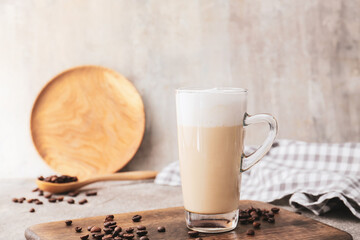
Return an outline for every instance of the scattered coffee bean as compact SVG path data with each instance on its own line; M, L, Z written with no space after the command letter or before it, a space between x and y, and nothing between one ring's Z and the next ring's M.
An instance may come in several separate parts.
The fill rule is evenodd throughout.
M258 216L256 220L254 217L251 217L247 219L248 223L253 223L254 221L259 219Z
M34 201L34 199L28 199L27 202L29 203L33 203Z
M269 220L268 219L268 217L267 216L263 216L262 220L265 221Z
M122 228L117 226L118 227L114 227L116 228L113 230L113 236L117 236L122 230Z
M268 213L266 214L270 219L270 217L273 218L274 216L274 214L272 213Z
M240 224L244 224L243 225L248 223L248 220L246 219L239 219Z
M66 220L65 222L66 226L71 226L72 224L72 220Z
M93 226L90 231L91 233L96 232L101 232L101 228L96 226Z
M97 192L95 191L89 191L85 193L87 197L88 196L96 196L97 194Z
M53 175L45 178L42 176L39 177L38 180L53 183L67 183L74 182L78 181L77 177L74 177L66 175L56 176L58 175Z
M133 233L134 229L133 227L128 227L125 231L128 233Z
M36 192L39 191L39 188L36 188L32 190L32 192Z
M115 239L113 240L122 240L124 238L122 238L118 236L117 236L113 238ZM139 239L141 240L141 238Z
M41 201L36 201L36 203L34 204L38 205L42 205L44 203Z
M82 232L82 227L75 227L75 231L78 233Z
M51 199L52 195L51 193L48 193L44 195L44 197L49 199L50 197Z
M112 235L108 234L110 235L104 235L106 236L102 237L102 240L113 240L113 239Z
M47 200L51 203L56 203L57 199L55 198L50 198Z
M85 235L84 235L79 238L82 240L87 240L89 238L89 234Z
M146 230L146 227L142 225L136 227L138 228L136 229L141 230Z
M166 230L164 226L160 226L162 227L158 227L157 230L159 232L165 232Z
M57 196L57 201L62 202L64 199L64 197L62 196L58 197Z
M83 200L79 201L79 204L82 205L88 202L87 199L81 199Z
M35 210L36 209L32 208L28 211L31 212L35 212Z
M12 200L15 204L16 202L17 204L18 200L17 198L13 198Z
M103 230L105 234L109 234L113 232L113 229L109 228L103 228Z
M134 215L132 218L132 221L135 222L140 222L140 221L142 217L143 216L138 215Z
M268 218L267 222L268 221L270 223L274 223L275 221L275 219L273 218Z
M150 239L146 236L142 236L141 238L140 236L140 240L148 240Z
M70 204L74 204L75 203L74 199L69 199L66 201Z
M253 227L257 229L260 228L261 223L257 222L254 222L253 225Z
M199 233L198 231L189 231L188 234L190 237L194 238L198 237Z
M130 233L124 233L122 236L123 238L128 239L133 239L134 237L134 235Z
M248 235L252 235L250 236L254 235L255 235L255 234L254 230L250 229L248 230L247 230L246 234Z
M108 227L116 225L116 222L114 221L110 221L112 222L106 222L104 223L104 227Z
M104 234L99 233L95 233L91 235L94 236L92 237L98 240L101 240L102 238L103 236L104 238Z
M75 192L70 192L69 191L68 196L73 197L75 197L79 195L80 191L73 191Z
M114 215L107 215L105 218L104 222L107 222L115 220L114 219Z
M303 213L301 211L297 211L294 213L301 215Z
M148 231L146 230L140 230L135 233L139 236L144 236L148 234Z
M277 213L281 210L279 208L275 207L270 210L274 213Z
M79 238L82 240L87 240L89 238L89 234L85 235L84 235Z
M44 195L44 191L42 190L40 190L38 196L43 196Z
M87 229L89 231L91 231L91 228L95 226L88 226Z

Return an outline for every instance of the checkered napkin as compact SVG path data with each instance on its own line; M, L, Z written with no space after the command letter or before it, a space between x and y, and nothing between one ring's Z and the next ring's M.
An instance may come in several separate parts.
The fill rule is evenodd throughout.
M242 176L241 195L241 199L248 199L269 202L291 194L289 202L295 208L304 207L319 215L329 211L333 208L341 201L356 217L360 218L360 143L324 144L326 143L311 143L288 140L280 140L275 143L270 151L261 161L248 171L244 172ZM159 184L176 186L181 184L181 182L178 162L173 162L162 170L156 178L155 183ZM255 147L247 147L244 152L249 153L254 151Z

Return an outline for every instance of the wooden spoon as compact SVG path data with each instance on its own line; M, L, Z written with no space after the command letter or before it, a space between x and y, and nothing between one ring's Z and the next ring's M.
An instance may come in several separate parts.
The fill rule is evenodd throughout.
M52 183L39 180L35 181L37 185L41 190L53 193L61 193L70 192L78 189L86 185L96 182L102 181L123 180L135 180L154 179L158 172L154 171L131 171L127 172L124 172L106 175L97 176L92 178L87 179L83 181L80 181L68 183Z

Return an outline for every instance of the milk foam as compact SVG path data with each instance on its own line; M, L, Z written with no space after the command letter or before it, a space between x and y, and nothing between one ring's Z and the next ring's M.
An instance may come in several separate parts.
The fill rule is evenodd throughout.
M189 91L178 91L176 96L177 108L177 119L178 125L191 126L217 127L218 126L229 126L242 125L243 119L246 109L246 91L239 89L224 89L214 88L210 89Z

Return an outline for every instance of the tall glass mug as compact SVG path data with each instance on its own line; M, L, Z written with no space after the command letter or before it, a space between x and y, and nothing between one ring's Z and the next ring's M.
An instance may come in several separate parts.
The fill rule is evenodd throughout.
M246 171L259 161L269 150L277 134L277 121L269 114L259 114L251 116L246 113L247 90L239 88L213 88L211 89L178 89L176 93L177 124L178 132L178 141L182 188L187 228L201 232L223 232L233 230L237 225L239 211L238 209L241 181L241 172ZM245 156L243 151L244 127L250 124L264 122L269 124L270 130L266 140L259 149L249 156Z

